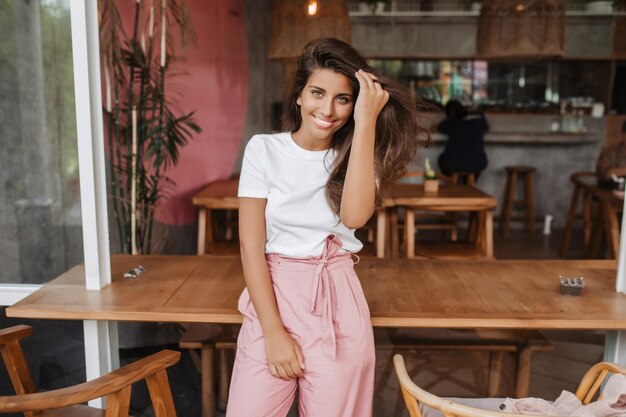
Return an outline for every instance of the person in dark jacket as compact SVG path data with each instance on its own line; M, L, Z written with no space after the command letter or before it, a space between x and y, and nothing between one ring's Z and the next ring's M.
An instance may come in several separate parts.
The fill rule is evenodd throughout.
M476 113L468 112L464 106L457 100L449 100L445 107L447 118L438 125L438 131L449 136L442 154L438 157L438 164L442 173L448 176L456 172L469 172L474 173L477 179L488 163L487 157L484 148L484 136L489 128L487 121L482 113Z

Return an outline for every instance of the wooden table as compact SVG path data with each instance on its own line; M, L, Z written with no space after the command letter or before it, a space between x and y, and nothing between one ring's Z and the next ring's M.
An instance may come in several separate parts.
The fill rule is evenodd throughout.
M483 257L488 258L493 258L493 219L492 212L496 206L496 199L473 186L466 185L448 184L442 185L437 193L426 193L421 185L411 184L394 184L385 194L382 208L378 210L377 219L377 231L376 252L378 257L384 257L388 220L385 212L391 208L402 207L427 211L467 211L479 213L478 236L476 244L481 250ZM206 254L213 243L213 235L211 211L215 209L238 209L237 191L238 187L238 178L214 182L210 184L193 197L193 204L199 207L198 232L198 254ZM415 231L413 210L407 210L405 237L407 257L413 257L415 251L414 240L407 237L414 236Z
M450 261L363 258L356 267L370 307L373 326L389 327L539 329L626 329L626 295L615 292L616 260L576 260ZM84 286L84 268L78 265L5 311L8 317L63 319L168 322L236 323L243 321L237 309L237 300L244 285L241 263L239 256L147 256L113 255L112 260L113 283L99 291L86 290ZM558 278L560 274L570 276L585 276L586 286L582 297L560 296ZM136 279L125 279L122 274L136 264L142 264L148 271Z
M382 327L496 329L510 329L524 332L531 329L626 329L626 295L614 291L617 262L609 260L563 261L437 261L402 259L363 258L356 267L370 308L372 325ZM60 276L15 305L6 309L7 317L86 320L168 322L239 323L243 320L237 309L237 300L244 286L240 257L234 256L143 256L116 255L112 257L112 284L99 291L86 290L84 284L84 269L81 265ZM585 276L586 286L582 297L561 296L558 278L561 274L569 276ZM527 357L526 371L517 370L516 392L527 392L530 361ZM122 274L139 263L148 270L137 279L125 279Z
M198 225L198 235L197 254L205 254L208 248L209 250L213 244L213 233L212 210L219 209L238 210L238 201L237 194L239 179L228 179L210 183L192 198L192 203L199 208Z
M385 194L383 201L383 208L378 210L377 219L377 257L382 258L385 254L385 247L387 216L388 208L407 207L407 212L405 222L405 241L406 255L409 259L415 256L415 243L414 239L415 229L414 210L450 212L455 211L469 211L478 213L479 220L476 245L481 249L484 258L493 258L493 211L497 205L496 198L483 192L474 186L454 184L442 184L438 191L433 193L425 192L422 185L412 184L394 184Z

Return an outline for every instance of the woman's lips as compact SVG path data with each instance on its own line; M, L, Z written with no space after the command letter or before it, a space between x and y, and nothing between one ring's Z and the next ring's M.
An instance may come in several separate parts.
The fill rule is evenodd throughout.
M331 127L334 123L333 121L329 121L318 117L317 116L313 116L314 121L316 124L318 126L322 128L327 128Z

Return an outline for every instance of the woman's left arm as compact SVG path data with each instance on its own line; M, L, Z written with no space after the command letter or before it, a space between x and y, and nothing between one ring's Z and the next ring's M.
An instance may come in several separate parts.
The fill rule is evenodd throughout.
M367 222L374 212L375 205L376 183L374 165L374 151L377 117L389 99L389 93L385 91L373 75L360 69L355 75L360 85L360 90L355 104L354 115L355 127L347 170L343 190L340 211L341 220L344 225L353 229L360 228Z

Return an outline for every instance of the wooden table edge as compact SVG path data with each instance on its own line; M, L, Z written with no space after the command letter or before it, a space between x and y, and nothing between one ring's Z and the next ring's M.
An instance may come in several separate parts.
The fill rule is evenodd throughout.
M553 320L548 318L542 319L509 318L487 319L468 318L462 319L436 318L412 318L408 317L384 318L373 316L371 320L372 327L395 328L447 328L470 329L523 329L586 330L624 330L624 320L613 319L605 320L583 319ZM179 322L201 323L236 324L243 322L243 316L239 314L227 313L218 314L214 313L183 313L171 311L155 312L137 312L121 310L113 310L96 312L74 309L70 306L64 306L64 310L54 310L54 306L21 307L17 306L9 306L6 310L7 317L22 318L42 319L41 310L46 310L46 319L69 320L96 320L181 323Z

